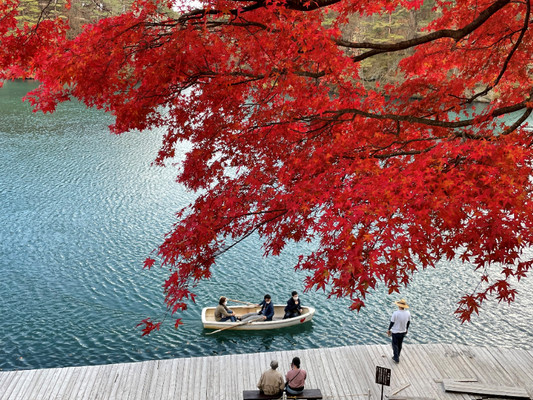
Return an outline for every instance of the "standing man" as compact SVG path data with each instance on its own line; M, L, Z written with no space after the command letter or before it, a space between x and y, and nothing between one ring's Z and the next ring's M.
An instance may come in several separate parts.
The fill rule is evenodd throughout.
M402 345L404 338L408 331L410 323L410 313L407 309L409 308L405 299L400 300L395 302L399 309L392 314L390 324L387 333L389 337L392 335L392 342L393 356L392 358L394 362L399 363L399 359L402 348Z

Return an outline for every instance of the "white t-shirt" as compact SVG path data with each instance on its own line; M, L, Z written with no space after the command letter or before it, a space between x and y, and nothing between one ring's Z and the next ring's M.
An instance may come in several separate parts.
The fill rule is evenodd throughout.
M410 322L410 312L404 309L402 310L398 310L393 313L391 317L391 322L395 323L394 324L391 329L392 334L393 333L402 333L407 332L407 324L409 320Z

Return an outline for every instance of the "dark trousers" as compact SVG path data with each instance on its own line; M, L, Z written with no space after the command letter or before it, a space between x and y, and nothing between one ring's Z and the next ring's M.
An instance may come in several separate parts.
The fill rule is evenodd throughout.
M291 318L296 317L302 314L299 313L301 312L295 311L288 311L286 312L285 313L283 319Z
M403 333L392 333L392 340L393 358L395 361L399 361L399 359L402 348L403 341L406 334L405 332Z

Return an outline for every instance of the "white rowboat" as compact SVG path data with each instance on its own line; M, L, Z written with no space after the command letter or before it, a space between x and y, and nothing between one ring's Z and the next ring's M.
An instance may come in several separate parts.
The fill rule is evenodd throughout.
M272 321L252 321L248 323L244 323L240 321L234 322L228 321L222 322L216 321L214 315L215 311L215 307L207 307L202 309L202 321L204 329L218 329L247 330L262 330L277 329L302 324L311 321L315 312L315 308L311 307L302 307L302 315L293 318L283 319L285 305L274 305L274 309L275 313ZM245 314L254 312L256 313L260 311L260 307L250 306L237 306L229 308L235 312L236 318Z

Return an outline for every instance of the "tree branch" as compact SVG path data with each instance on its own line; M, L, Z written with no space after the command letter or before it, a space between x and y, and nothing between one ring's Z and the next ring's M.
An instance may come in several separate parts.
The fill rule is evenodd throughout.
M339 118L346 114L357 115L373 119L398 121L403 122L416 123L429 126L448 128L460 128L473 125L480 118L472 119L468 119L457 121L442 121L409 115L389 114L378 114L356 109L340 109L335 111L327 111L323 114L329 114L335 117L333 121L338 121ZM527 108L527 104L530 100L529 99L513 105L499 108L494 110L484 117L491 119ZM318 119L319 115L312 115L301 119L303 120Z
M450 29L445 29L433 32L427 35L404 41L392 44L368 43L369 42L357 43L351 42L340 39L334 42L338 45L344 47L360 49L373 49L369 51L351 58L354 62L358 62L370 57L383 53L394 52L403 50L434 41L443 38L451 38L457 42L474 31L486 22L492 16L510 2L510 0L498 0L479 14L477 18L463 28L454 30Z

